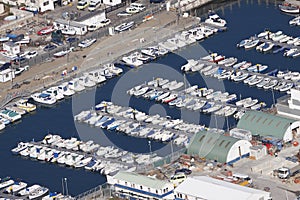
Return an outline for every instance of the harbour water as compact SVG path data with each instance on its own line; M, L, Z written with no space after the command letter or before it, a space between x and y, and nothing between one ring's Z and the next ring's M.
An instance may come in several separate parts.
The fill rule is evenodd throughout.
M63 138L78 137L82 140L92 139L103 145L113 144L125 150L142 153L164 149L163 153L170 151L170 147L157 142L148 143L147 139L134 138L90 127L84 124L74 123L73 116L83 110L89 109L102 100L112 101L121 105L134 107L139 110L152 114L157 113L183 119L190 122L203 124L207 126L227 129L227 125L231 127L237 123L234 119L221 119L217 117L180 110L164 105L157 104L143 99L126 96L126 89L149 80L153 77L161 77L189 82L191 85L196 84L203 87L205 86L216 89L223 89L231 93L235 93L243 98L251 96L267 103L269 108L273 102L272 90L267 91L239 83L227 81L220 82L216 79L202 77L198 74L188 74L184 77L181 73L180 66L186 63L185 59L200 57L198 50L202 47L207 51L217 52L228 57L232 56L237 57L240 61L245 60L269 65L268 72L274 69L298 71L297 67L300 63L299 58L293 59L288 59L279 54L262 54L254 50L237 49L236 44L241 40L256 34L267 28L272 31L283 30L285 34L296 36L299 27L290 27L288 22L292 17L280 12L274 2L256 1L241 1L217 13L228 22L228 30L213 36L198 44L185 48L180 52L163 57L152 64L145 65L140 69L124 69L124 75L113 79L103 85L96 90L90 90L69 99L64 100L53 107L38 107L36 112L25 117L21 121L6 128L0 135L0 158L1 162L0 177L10 176L14 178L19 178L29 183L38 183L46 186L55 191L62 191L61 181L65 176L68 181L69 194L76 195L105 182L105 177L98 174L83 170L76 170L59 166L55 164L43 163L22 158L18 156L13 156L10 151L19 141L41 140L48 132L59 133ZM158 73L158 68L164 68L169 74ZM274 92L275 99L283 95L283 93ZM148 78L145 80L143 74L147 74Z

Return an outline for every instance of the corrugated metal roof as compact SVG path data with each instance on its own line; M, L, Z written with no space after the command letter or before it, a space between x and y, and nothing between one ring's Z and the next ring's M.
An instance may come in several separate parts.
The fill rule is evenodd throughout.
M209 177L205 176L198 176L193 178L189 177L174 190L175 193L185 194L190 196L197 197L201 199L207 199L211 200L220 199L241 200L258 199L262 198L263 199L267 199L270 195L270 193L264 191L251 188L227 182Z
M245 129L251 131L252 135L256 135L257 134L261 136L273 136L279 139L283 139L286 131L290 124L296 121L296 120L289 119L279 116L274 115L259 111L247 111L242 117L239 121L237 125L237 128ZM252 120L247 120L249 119L254 119Z
M194 135L189 146L188 147L187 153L191 155L197 155L200 157L218 161L224 163L228 162L227 157L228 153L231 148L239 139L233 137L227 136L225 136L221 134L211 130L207 131L202 131Z
M126 182L144 186L145 187L156 189L164 189L164 188L169 182L146 176L131 172L127 172L119 171L114 177L114 179L126 181Z

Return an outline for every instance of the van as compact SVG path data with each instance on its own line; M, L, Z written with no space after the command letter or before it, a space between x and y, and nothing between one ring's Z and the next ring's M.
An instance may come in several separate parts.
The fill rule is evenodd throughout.
M92 0L89 5L88 10L92 12L93 11L94 11L100 7L101 5L101 1L99 0Z
M79 10L83 10L89 6L89 2L85 1L78 1L77 5L77 9Z
M181 173L182 174L176 174L171 177L170 182L174 184L175 187L179 185L181 183L187 178L186 175Z
M249 176L244 174L235 173L231 176L234 178L241 181L246 181L250 184L252 184L252 180Z
M132 7L140 11L142 11L146 9L146 8L143 4L139 3L134 3L130 4L130 7Z

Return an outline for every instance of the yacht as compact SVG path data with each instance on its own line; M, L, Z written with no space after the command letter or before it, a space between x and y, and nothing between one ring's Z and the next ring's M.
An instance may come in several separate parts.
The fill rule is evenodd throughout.
M237 47L241 48L245 46L247 44L253 40L250 39L245 39L243 40L236 45Z
M60 84L62 85L57 86L59 92L65 96L71 96L75 94L75 91L70 89L69 86L70 85L66 82L64 83Z
M251 101L253 99L251 97L247 97L249 98L242 99L238 101L236 103L235 102L236 106L242 106L247 102Z
M268 77L264 78L261 82L256 85L258 88L262 88L263 87L271 81L272 80Z
M167 42L171 43L173 45L178 46L176 47L181 48L187 45L185 42L174 37L174 38L167 39Z
M248 108L252 106L253 106L258 103L258 100L256 99L248 99L250 100L246 100L243 105L244 108Z
M92 71L88 73L90 80L91 80L96 83L99 84L105 82L106 80L105 76L102 76L98 70L93 70L95 71Z
M7 119L11 122L14 122L21 119L22 116L19 114L13 111L7 110L3 110L1 111L0 112L0 116Z
M123 60L127 65L135 67L138 67L142 65L143 63L143 61L139 60L137 56L132 54L128 55L130 56L125 56L122 58L122 62Z
M271 81L262 87L265 89L269 89L273 88L278 84L278 80L274 79L275 80L271 80Z
M56 98L52 97L50 94L42 93L36 93L32 95L31 94L31 98L35 101L39 103L50 105L55 104L57 102Z
M18 100L15 104L18 108L25 110L27 112L31 112L35 110L36 110L36 105L29 103L27 99L22 99Z
M223 27L227 25L225 24L227 24L225 20L220 18L219 15L215 14L210 14L206 20L205 19L205 23L211 24L215 26Z
M260 41L258 40L260 39L255 39L250 42L244 45L245 50L246 49L250 49L253 48L258 45Z
M45 187L40 187L36 189L30 193L29 194L28 198L31 200L32 199L37 199L42 197L48 194L49 193L49 189Z
M19 142L21 143L18 143L17 147L16 147L11 150L13 154L17 154L22 151L26 149L27 149L28 145L28 143L24 142L26 143L22 142Z
M70 89L76 92L80 92L84 90L85 88L83 85L79 84L79 79L77 78L72 79L74 80L69 81L68 85Z
M56 100L62 100L64 97L63 93L60 92L58 88L59 87L52 87L48 89L43 92L43 93L48 94L52 97L56 98Z
M32 192L42 186L36 184L34 185L33 185L24 189L20 190L16 195L17 196L24 196L28 195Z
M11 194L15 194L26 187L27 185L27 183L23 182L14 182L14 184L10 186L8 186L8 187L4 189L3 193Z
M252 86L257 84L263 80L263 77L261 76L257 76L256 78L248 82L248 85Z
M6 180L2 180L2 182L0 184L0 189L2 189L14 184L15 182L11 179L8 178L8 180L4 179Z
M292 25L298 25L299 27L300 23L300 16L298 16L289 21L289 24Z
M83 86L83 87L87 87L88 88L96 86L96 83L90 79L88 75L87 76L83 75L85 76L81 76L79 79L79 84Z

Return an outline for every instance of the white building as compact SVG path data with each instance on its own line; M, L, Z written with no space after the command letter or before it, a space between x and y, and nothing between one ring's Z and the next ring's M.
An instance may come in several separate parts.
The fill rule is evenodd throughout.
M269 200L271 199L269 191L267 192L239 185L205 176L197 176L199 177L188 178L183 182L174 190L175 200L186 200L184 199L193 200L219 200L223 199L238 200Z
M5 69L5 70L0 71L0 82L6 82L11 81L14 77L15 79L15 74L13 70L9 69Z
M60 29L74 29L76 31L76 35L84 35L88 32L87 25L74 21L61 19L56 19L53 23L54 27L59 30Z
M114 187L116 195L122 198L129 198L133 200L136 199L142 200L153 199L174 199L173 192L174 188L173 184L167 181L159 180L158 179L142 175L130 172L119 172L114 176L107 176L107 182Z
M20 53L20 46L15 44L12 42L5 42L7 43L3 43L3 50L6 51L7 55L16 55Z
M290 98L278 100L278 102L276 105L278 114L281 115L292 118L296 119L300 119L300 90L298 89L292 88Z
M25 3L26 7L35 8L37 8L39 12L41 12L42 13L50 10L54 10L54 4L55 0L25 0L24 5Z

